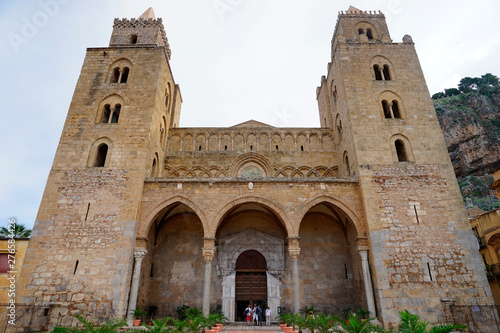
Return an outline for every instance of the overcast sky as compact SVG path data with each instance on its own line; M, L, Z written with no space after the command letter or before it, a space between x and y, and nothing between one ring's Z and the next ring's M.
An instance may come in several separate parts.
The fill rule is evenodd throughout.
M6 226L8 218L12 217L32 228L87 47L103 47L108 46L114 17L125 18L139 17L148 7L153 7L157 17L162 18L172 51L171 65L176 83L180 85L183 98L180 127L209 126L226 127L251 119L282 127L319 127L319 122L315 93L330 60L330 46L338 12L352 5L363 10L382 10L386 15L393 42L400 42L406 33L413 37L431 94L456 85L461 77L478 76L490 72L500 76L500 43L498 19L500 0L453 1L405 0L360 0L354 1L334 0L160 0L154 1L112 0L0 0L0 108L1 112L0 129L1 150L0 177L0 226Z

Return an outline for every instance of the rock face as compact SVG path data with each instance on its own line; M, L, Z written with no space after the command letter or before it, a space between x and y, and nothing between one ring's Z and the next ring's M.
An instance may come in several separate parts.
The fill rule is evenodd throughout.
M489 185L493 182L492 173L500 167L500 90L489 96L481 95L476 92L454 96L437 100L434 102L439 121L444 134L449 153L465 200L468 206L475 204L483 209L488 210L498 207L498 200L490 197Z

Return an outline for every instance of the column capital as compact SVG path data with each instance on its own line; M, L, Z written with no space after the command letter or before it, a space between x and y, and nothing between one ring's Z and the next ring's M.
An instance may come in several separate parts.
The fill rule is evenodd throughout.
M142 260L145 256L147 254L147 250L144 248L134 248L134 258L137 260Z
M292 260L294 261L298 260L300 253L300 249L299 247L295 247L293 248L289 248L289 253L291 257Z
M214 256L215 252L215 248L211 247L208 248L204 247L203 249L202 247L203 255L205 262L211 262Z
M365 249L358 247L358 252L361 257L362 261L367 261L368 259L368 249Z
M291 247L299 247L299 243L300 237L296 236L294 237L289 237L287 238L288 242L288 246Z

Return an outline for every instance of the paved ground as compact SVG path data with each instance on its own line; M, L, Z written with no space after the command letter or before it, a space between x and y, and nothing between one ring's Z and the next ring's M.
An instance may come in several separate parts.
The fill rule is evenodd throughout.
M280 328L278 325L266 326L249 326L245 324L240 324L234 325L228 325L223 328L225 332L236 333L273 333L280 332Z

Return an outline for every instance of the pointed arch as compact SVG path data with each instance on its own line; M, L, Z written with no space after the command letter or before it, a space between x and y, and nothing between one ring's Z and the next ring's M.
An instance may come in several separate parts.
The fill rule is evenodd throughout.
M181 196L176 196L163 201L158 203L149 211L141 221L138 230L137 234L137 238L142 238L147 239L148 233L158 214L167 209L177 204L183 204L193 211L197 215L200 220L203 227L205 237L207 237L208 227L207 219L203 211L199 207L196 203L185 197Z
M356 233L359 238L367 237L366 225L362 223L358 215L354 210L350 208L348 204L344 202L341 198L333 195L320 195L315 197L308 201L300 207L295 215L295 217L293 229L298 231L301 223L308 212L314 207L322 203L325 203L333 206L339 209L347 216L349 221L352 222L354 228ZM297 234L292 236L298 236Z
M244 204L251 203L259 204L273 213L280 222L282 226L286 231L289 237L294 234L294 231L289 229L285 221L289 221L289 217L285 212L285 208L277 204L273 200L260 196L249 196L241 195L236 197L234 200L226 204L222 207L217 208L217 212L214 217L213 221L215 226L205 237L215 237L217 230L223 221L226 216L234 209L239 206Z

